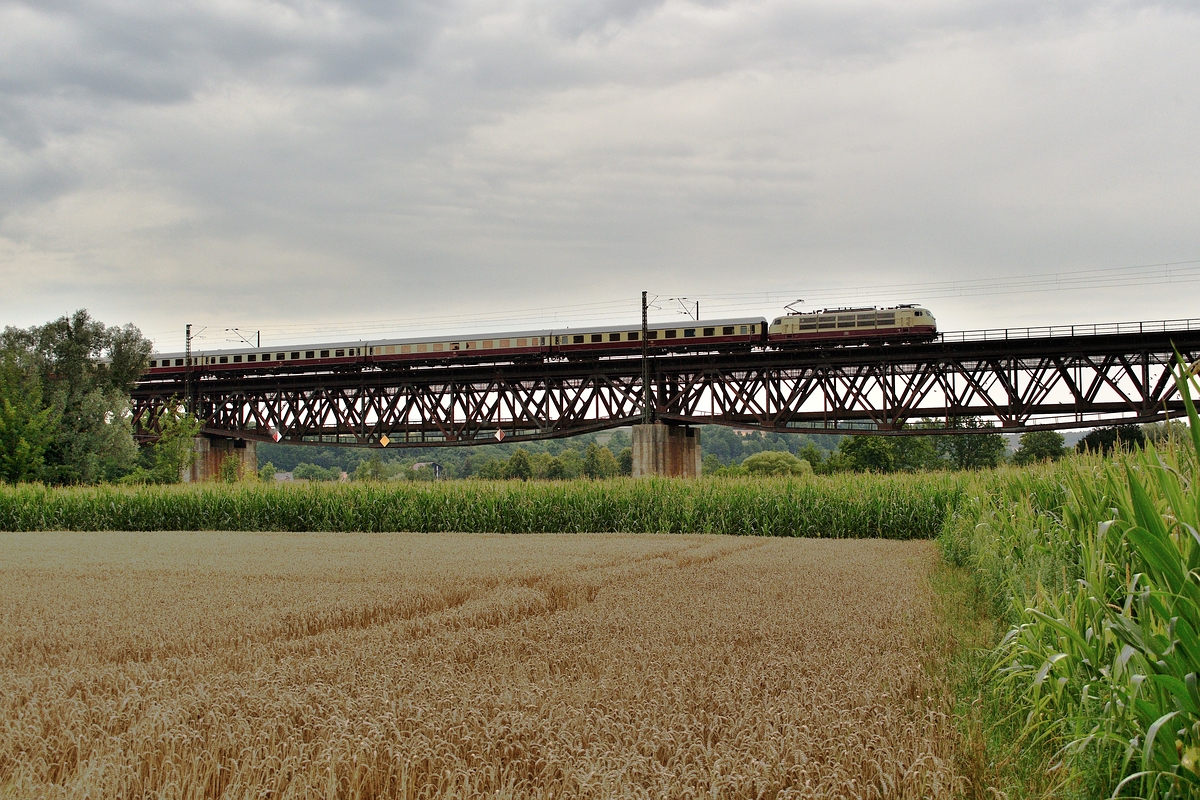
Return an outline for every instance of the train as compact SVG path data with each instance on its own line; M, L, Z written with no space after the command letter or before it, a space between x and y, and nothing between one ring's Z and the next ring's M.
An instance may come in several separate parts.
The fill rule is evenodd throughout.
M205 373L256 372L297 368L349 368L370 365L382 368L502 360L541 360L558 357L572 359L640 354L643 344L641 327L600 327L573 329L547 329L453 337L429 337L336 342L267 348L257 347L194 351L191 355L191 370ZM936 320L927 308L912 303L888 307L840 308L782 315L769 322L763 317L706 320L677 325L657 324L647 330L645 346L653 354L698 351L732 352L757 348L784 349L875 344L896 344L931 341L937 337ZM188 370L186 353L152 353L144 376L167 376Z

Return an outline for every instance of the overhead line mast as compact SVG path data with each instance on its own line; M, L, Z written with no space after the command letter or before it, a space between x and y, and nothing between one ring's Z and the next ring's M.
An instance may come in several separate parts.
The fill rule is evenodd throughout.
M647 291L642 291L642 321L641 336L643 399L642 420L643 424L651 424L654 419L654 412L652 404L652 395L650 379L650 366L648 348L648 314Z

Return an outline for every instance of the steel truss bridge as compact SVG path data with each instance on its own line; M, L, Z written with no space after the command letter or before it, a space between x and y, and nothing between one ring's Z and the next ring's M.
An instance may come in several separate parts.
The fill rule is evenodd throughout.
M1184 413L1172 373L1176 349L1190 364L1200 357L1200 320L1165 321L943 333L932 343L655 355L649 366L653 418L676 425L722 424L763 431L900 435L974 432L956 420L979 416L1010 432L1151 422ZM385 369L265 371L235 375L194 372L190 381L143 379L132 394L134 425L141 437L154 438L157 412L173 400L190 399L208 435L266 441L345 446L449 446L562 437L635 423L643 419L643 364L640 356L528 362L483 363Z

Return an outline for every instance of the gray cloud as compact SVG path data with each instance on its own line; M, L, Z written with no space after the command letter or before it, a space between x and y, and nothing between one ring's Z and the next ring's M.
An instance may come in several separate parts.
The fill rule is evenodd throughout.
M876 3L792 2L565 1L117 3L0 3L0 273L11 288L0 309L22 325L85 304L104 317L168 331L187 318L277 325L297 317L331 320L576 302L579 297L631 296L651 282L672 293L804 288L964 275L1009 274L1187 258L1197 255L1194 132L1200 109L1193 91L1200 65L1191 45L1200 29L1197 3L1074 2ZM1072 305L1038 296L1003 309L979 300L944 301L965 321L1044 315L1174 315L1150 289L1129 312L1100 294Z

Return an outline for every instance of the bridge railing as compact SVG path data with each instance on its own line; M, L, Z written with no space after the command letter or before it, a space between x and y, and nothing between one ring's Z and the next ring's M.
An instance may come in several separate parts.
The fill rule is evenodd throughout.
M944 332L939 335L939 341L947 342L992 341L1014 339L1057 338L1180 331L1200 331L1200 319L1173 319L1167 320L1032 327L1000 329L988 329Z

